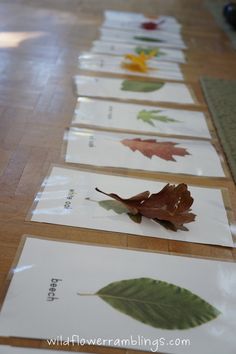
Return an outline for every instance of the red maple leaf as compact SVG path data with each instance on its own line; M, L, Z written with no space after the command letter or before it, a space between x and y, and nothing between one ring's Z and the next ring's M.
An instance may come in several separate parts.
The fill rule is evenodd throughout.
M185 223L189 223L195 220L196 215L190 212L190 208L194 201L188 189L187 185L182 183L176 186L174 185L167 184L160 192L152 194L148 191L146 191L127 199L122 198L118 195L113 193L108 194L96 188L97 191L106 195L122 203L129 211L133 215L140 215L151 219L159 223L168 229L175 231L179 229L184 231L189 230L184 225Z
M135 152L137 150L143 154L145 156L151 159L153 155L154 156L157 156L167 161L176 161L173 156L174 155L182 156L189 155L190 155L186 149L185 148L177 147L178 143L172 142L159 142L154 139L149 139L143 140L139 138L134 138L136 139L123 139L121 142L123 145L128 146L131 150Z
M152 21L148 21L141 23L141 28L145 29L146 30L155 30L160 29L160 25L164 23L165 21L164 19L162 20L158 23Z
M144 22L141 24L141 28L142 28L146 30L155 30L159 29L159 25L157 23L149 21L150 22Z

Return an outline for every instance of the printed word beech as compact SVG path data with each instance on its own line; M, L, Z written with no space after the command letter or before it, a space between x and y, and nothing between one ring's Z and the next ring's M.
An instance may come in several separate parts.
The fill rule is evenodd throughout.
M60 298L56 297L56 293L57 287L62 280L63 279L53 278L52 278L50 282L50 286L49 288L47 297L47 301L52 301L57 300Z

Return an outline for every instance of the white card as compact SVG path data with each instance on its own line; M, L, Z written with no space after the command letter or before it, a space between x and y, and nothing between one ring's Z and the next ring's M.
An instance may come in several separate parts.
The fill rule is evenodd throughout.
M146 21L153 21L157 23L161 23L164 19L166 24L167 23L170 27L170 25L178 27L181 26L180 24L175 17L171 16L165 16L157 14L154 14L154 16L150 17L143 15L144 14L134 12L118 11L116 11L108 10L104 12L105 20L105 24L107 20L108 21L117 23L121 21L122 25L130 23L131 27L133 23L140 24Z
M146 33L134 31L133 32L129 31L124 31L116 29L101 28L100 31L101 33L100 40L107 41L122 42L120 43L140 44L149 46L158 45L168 48L187 49L185 42L183 41L181 37L176 37L174 34L166 32L158 32L158 34Z
M13 276L0 316L0 334L7 335L34 338L72 338L92 343L113 347L119 347L166 353L197 354L201 353L214 354L235 354L236 304L236 263L200 259L162 254L60 242L32 238L28 237ZM181 329L162 329L143 323L120 311L105 301L105 297L97 296L97 292L112 283L124 281L135 296L139 293L131 282L133 278L141 284L159 282L160 290L165 285L173 284L172 288L168 287L164 297L166 302L175 288L192 294L191 300L186 296L186 300L193 303L193 308L198 312L203 300L209 304L210 309L215 308L216 315L208 321L207 314L204 323L193 328ZM52 285L54 285L55 301L48 300ZM140 298L150 289L146 285ZM159 304L161 313L169 312ZM161 303L163 299L158 297L159 293L153 293ZM198 300L195 308L193 300L194 295ZM126 300L131 302L130 309L135 306L131 300ZM119 282L116 290L120 291ZM182 294L176 294L181 299Z
M30 348L16 347L10 346L0 345L0 354L59 354L68 354L68 351L60 351L41 349L36 349ZM83 354L87 354L85 353L80 353ZM62 345L63 347L63 344Z
M147 64L149 68L147 72L133 71L123 67L122 63L126 62L126 63L130 64L131 62L122 56L115 56L100 54L95 54L85 53L79 56L79 69L105 73L119 74L126 75L147 77L154 78L166 79L179 81L183 81L184 77L178 64L169 62L158 62L154 60L149 60Z
M152 106L148 106L124 103L120 103L112 101L107 101L96 99L91 99L82 97L78 99L73 121L74 124L82 124L96 127L116 129L142 133L179 135L189 136L194 137L211 138L205 118L204 113L198 112L174 109Z
M225 175L218 155L210 142L202 140L187 140L172 138L167 138L119 133L81 129L75 127L70 129L67 135L68 140L66 154L65 158L66 162L74 163L87 164L94 166L100 166L122 168L159 172L194 175L199 176L225 177Z
M196 187L188 187L195 201L192 207L192 212L197 215L195 221L187 224L186 225L189 231L183 231L179 230L176 232L166 229L150 219L143 218L142 223L136 223L130 219L126 213L118 214L113 210L109 210L105 209L102 201L112 199L94 190L97 187L107 193L116 193L125 198L131 197L148 189L152 193L158 193L167 183L122 177L85 172L74 169L59 167L53 167L49 177L46 181L44 190L37 199L37 204L33 212L31 221L59 224L71 226L125 233L144 236L154 237L207 244L215 244L225 246L233 246L233 241L220 189L212 189Z
M104 21L103 26L105 28L113 28L123 30L128 30L132 31L136 30L138 31L142 31L148 34L149 33L157 33L161 31L163 31L173 33L180 33L181 29L182 26L176 22L170 21L167 18L161 17L157 20L154 20L146 19L142 21L130 20L132 21L120 20L112 20L108 19ZM152 28L150 28L150 24L152 24ZM146 25L149 24L149 26Z
M75 77L75 83L78 96L100 97L121 99L126 100L132 99L141 101L160 102L170 102L178 104L196 104L196 103L188 86L181 83L175 83L165 82L159 83L147 81L130 80L96 77L84 76L80 75ZM142 87L139 86L142 81Z
M150 51L155 50L157 51L157 55L151 60L164 61L169 61L174 62L185 63L186 61L185 56L183 51L176 49L162 48L161 46L157 46L153 45L152 47L143 45L139 46L125 43L121 43L104 41L94 41L92 46L91 52L96 53L101 53L105 54L118 55L120 56L125 55L128 53L137 54L141 52L150 53Z
M139 28L141 29L135 29L137 28L125 30L127 29L123 28L124 29L118 28L109 28L102 26L100 30L102 36L109 36L113 37L115 35L113 34L118 34L118 37L124 38L128 35L128 38L132 38L135 36L142 36L147 37L150 39L157 39L161 41L175 43L179 43L183 44L184 42L182 36L180 32L174 33L176 32L171 32L163 30L153 31L149 31Z

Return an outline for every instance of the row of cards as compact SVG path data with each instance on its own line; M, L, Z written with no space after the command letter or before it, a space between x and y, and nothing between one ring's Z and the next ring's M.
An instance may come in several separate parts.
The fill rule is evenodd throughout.
M2 307L0 319L0 335L5 336L46 339L51 349L55 346L63 348L72 345L92 345L177 354L194 354L203 353L212 354L235 354L236 263L215 261L163 254L66 242L27 236L15 267L9 288ZM130 99L153 102L192 104L198 103L188 85L178 83L79 76L75 80L78 93L79 97L73 122L84 127L71 127L66 134L67 145L65 155L65 162L96 166L117 167L138 170L218 177L225 176L220 160L211 142L206 117L202 112L165 108L160 105L147 106L140 104L120 103L96 98ZM63 166L53 166L43 184L27 220L114 232L141 236L234 247L234 238L230 225L229 209L226 198L228 192L218 188L188 186L194 201L192 211L196 216L195 221L187 224L188 231L183 228L173 232L166 225L144 217L137 219L125 208L107 194L116 193L126 199L145 191L157 194L167 183L119 176ZM93 44L92 52L80 57L80 69L121 74L127 73L120 64L127 49L130 54L148 53L156 49L156 55L148 62L152 69L146 76L183 81L183 75L177 63L185 63L185 56L182 51L186 46L181 36L181 26L174 17L161 16L153 20L140 14L106 11L100 40ZM0 354L32 354L54 354L52 350L26 349L0 346ZM105 192L106 196L95 189Z
M65 158L65 162L120 168L141 169L146 171L184 174L200 176L219 177L226 177L218 154L211 142L201 140L197 141L171 138L155 138L156 134L172 135L178 137L206 139L211 138L206 117L202 112L191 111L180 109L168 109L161 106L148 106L137 104L115 102L107 99L132 100L151 102L169 103L190 105L198 103L190 86L180 83L132 79L125 79L85 76L79 75L74 78L79 99L73 120L73 124L92 129L88 130L71 128L66 136L67 146ZM99 72L127 74L122 64L124 54L148 54L156 49L157 55L151 58L150 63L152 70L145 72L134 71L130 73L136 76L141 76L179 80L185 80L177 62L185 62L184 53L179 49L173 49L174 44L183 42L179 23L173 18L162 16L156 19L151 19L126 13L108 11L105 15L105 20L101 30L101 39L95 41L90 53L85 53L79 57L79 69ZM155 40L173 48L152 47ZM147 43L147 47L135 44L136 38L143 39L143 44ZM149 134L154 136L146 137L140 134ZM106 130L115 130L115 133L106 132ZM126 132L118 134L117 129ZM128 136L127 132L137 134Z
M132 19L124 13L105 12L105 20L100 30L100 39L94 42L92 47L90 53L83 53L79 58L79 68L83 70L116 74L123 75L132 75L145 77L183 81L184 77L179 64L186 62L185 55L182 49L187 49L182 37L180 24L172 18L168 17L163 17L156 19L138 18ZM131 55L136 60L139 59L148 58L148 65L147 70L140 70L135 60L134 65L124 65L127 54Z
M103 98L147 100L164 102L168 101L191 104L195 102L191 91L187 85L176 83L128 80L86 76L79 75L75 80L79 97L72 124L65 136L66 147L64 156L65 162L96 167L122 168L145 171L215 177L226 177L218 154L212 144L206 116L201 112L147 105L117 102ZM162 189L165 184L137 179L119 177L58 166L52 168L37 199L29 219L33 221L51 223L137 235L233 247L234 241L226 210L223 192L221 189L215 189L195 187L190 188L194 201L193 211L197 216L195 222L188 225L189 232L179 230L175 233L143 217L142 222L134 222L125 211L118 208L111 199L107 198L95 191L96 187L108 193L117 193L124 198L128 198L145 190L156 193ZM167 34L160 29L152 32L153 37L159 34L169 39L181 36L177 22L167 18L172 23L170 32ZM99 55L86 54L80 57L81 68L86 69L92 66L93 59ZM101 67L108 67L112 62L121 60L119 56L111 56L109 50L106 54L107 61L102 60ZM124 28L120 29L120 34L124 32L126 15L115 14L120 18L113 22L116 27L123 23ZM107 17L102 28L102 33L115 31ZM170 69L172 64L177 71L176 63L171 63L165 58L162 63L156 60L156 64ZM119 37L113 39L113 47L120 46ZM101 40L95 43L108 48L108 42ZM172 58L177 56L175 50L170 51ZM124 44L130 49L133 44ZM128 27L126 33L133 33ZM115 15L112 11L111 16Z

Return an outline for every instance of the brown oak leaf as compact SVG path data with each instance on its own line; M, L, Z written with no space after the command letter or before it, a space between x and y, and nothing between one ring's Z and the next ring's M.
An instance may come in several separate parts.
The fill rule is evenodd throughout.
M116 194L112 193L108 194L96 188L97 191L110 197L122 203L129 211L133 215L141 214L140 215L151 219L159 223L166 228L175 231L179 229L185 231L189 230L183 224L189 223L195 220L195 214L190 212L194 199L192 198L187 185L182 183L176 186L174 185L167 184L160 192L152 194L148 191L146 191L127 199L122 198Z
M124 139L120 142L124 145L129 147L132 151L136 151L137 150L143 154L145 156L149 158L152 158L152 156L157 156L167 161L176 161L173 156L174 155L182 156L189 155L190 155L186 149L184 148L174 146L179 144L178 143L167 141L169 142L159 142L154 139L147 139L143 140L139 138L134 138L136 139Z

